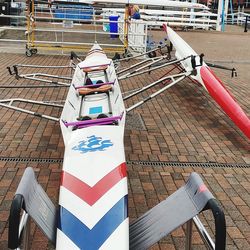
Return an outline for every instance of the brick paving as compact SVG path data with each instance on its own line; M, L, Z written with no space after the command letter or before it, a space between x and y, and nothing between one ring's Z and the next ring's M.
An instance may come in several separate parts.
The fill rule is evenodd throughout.
M132 221L172 193L183 184L192 171L198 172L213 194L220 202L225 212L227 225L227 249L250 249L250 165L250 145L249 141L220 109L204 90L193 83L189 80L185 80L135 111L140 113L145 124L146 130L126 129L125 138L126 160L136 161L196 162L239 163L246 164L246 168L207 168L187 166L185 167L145 166L138 164L128 164L129 186L129 214ZM0 107L1 120L0 125L0 157L9 157L62 158L64 147L59 124ZM233 65L238 71L238 78L230 78L230 72L215 69L216 73L225 83L245 111L250 115L250 82L249 59L250 43L244 42L250 39L249 33L242 35L242 30L222 34L214 32L184 32L180 33L198 53L204 52L210 61L223 61L225 65L229 65L227 61L234 61ZM0 161L0 249L7 249L8 215L11 201L24 169L28 166L32 166L35 170L39 181L55 204L57 201L61 167L60 163L28 163ZM30 64L49 64L64 65L68 63L68 57L38 55L28 58L23 55L2 53L0 64L0 81L1 85L7 84L26 85L27 81L15 79L7 74L6 67L17 63ZM46 89L1 89L0 98L11 98L15 97L38 100L64 100L68 88L48 88ZM182 226L151 249L184 249L185 228ZM121 81L122 90L126 91L140 87L164 74L165 68L149 75L143 75ZM32 224L31 232L32 236L32 249L53 249L39 230ZM53 108L42 108L35 105L22 105L36 111L52 115L59 116L60 110ZM201 218L209 232L214 232L212 215L206 211ZM193 232L194 249L205 249L197 232ZM52 69L49 73L58 74L70 74L67 70ZM126 102L127 107L132 104L141 97L137 97ZM219 49L212 53L215 49L216 40L220 42ZM227 53L231 52L233 46L234 52L229 58ZM41 84L34 82L29 82L29 84ZM149 89L148 94L154 91ZM233 44L228 42L233 39ZM162 85L154 89L159 89Z

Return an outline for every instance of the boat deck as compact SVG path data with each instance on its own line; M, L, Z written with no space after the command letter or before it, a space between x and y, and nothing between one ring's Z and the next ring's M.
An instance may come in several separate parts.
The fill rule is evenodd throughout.
M127 116L128 122L125 132L125 147L129 178L129 215L131 221L139 216L164 199L182 185L191 172L195 171L199 173L204 181L215 196L221 203L226 214L227 230L227 249L250 249L250 142L218 107L203 89L198 87L189 81L185 80L158 97ZM11 201L24 169L29 165L35 169L39 181L46 190L53 202L57 203L60 175L64 150L63 139L61 135L59 123L45 120L0 107L1 120L0 126L0 249L7 249L8 225L7 221ZM250 40L250 33L244 33L242 28L235 31L222 33L212 32L182 32L178 33L199 53L204 53L206 62L223 62L223 65L236 67L238 74L238 78L231 78L231 72L215 69L216 74L223 80L247 114L250 115L250 87L249 83L250 75L250 44L246 42ZM32 64L52 64L63 65L68 63L68 57L37 55L27 59L26 55L2 53L0 65L0 85L23 85L39 83L16 80L8 74L6 67L15 63ZM0 99L17 97L22 98L40 100L63 100L68 92L67 88L34 88L30 89L5 89L0 91ZM179 228L151 249L184 249L185 237L183 228ZM148 82L156 80L159 75L164 74L164 68L157 72L128 79L120 82L121 87L123 92L143 86ZM53 249L39 230L32 225L32 249ZM46 108L32 106L33 110L52 115L59 116L59 110L50 107ZM211 214L207 213L201 217L209 232L213 231L213 223ZM198 233L194 232L193 239L194 249L205 249ZM125 103L127 107L134 103L139 97ZM53 69L50 73L59 74L59 69ZM224 63L232 60L232 64ZM64 74L70 73L65 70Z

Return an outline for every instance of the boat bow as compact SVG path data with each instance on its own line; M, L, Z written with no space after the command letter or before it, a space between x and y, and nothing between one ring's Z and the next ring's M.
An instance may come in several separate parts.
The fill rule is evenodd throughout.
M250 119L235 100L231 93L226 89L222 82L214 73L208 66L192 48L175 32L170 28L165 23L163 27L167 34L170 41L176 49L175 55L177 59L181 59L186 58L191 56L195 56L194 60L196 65L195 69L197 74L191 77L201 84L227 115L228 115L238 128L250 139ZM194 70L191 59L189 58L182 61L181 64L185 71L189 72Z

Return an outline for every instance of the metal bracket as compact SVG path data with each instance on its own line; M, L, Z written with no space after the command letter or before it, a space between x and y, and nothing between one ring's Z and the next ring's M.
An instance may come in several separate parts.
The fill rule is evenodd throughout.
M12 67L7 67L8 71L10 75L15 75L15 78L18 79L19 79L18 70L17 65L13 65L12 68L13 66L13 72L11 68Z
M191 55L191 64L193 69L197 69L195 68L203 65L203 60L204 54L203 53L199 55L200 60L200 64L197 64L196 61L196 55Z
M73 60L74 58L78 60L78 62L81 62L82 61L78 55L73 51L71 51L70 58L70 60Z

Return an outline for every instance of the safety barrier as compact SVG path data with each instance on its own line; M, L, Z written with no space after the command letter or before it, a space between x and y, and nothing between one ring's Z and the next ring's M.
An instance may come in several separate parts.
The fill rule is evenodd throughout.
M247 17L249 21L250 19L250 14L249 14L242 12L235 12L237 13L229 14L228 13L227 19L227 23L230 24L245 25L246 19Z
M148 26L160 26L167 22L169 26L176 26L185 28L186 27L195 29L199 28L204 29L216 28L216 22L217 14L206 11L191 11L186 9L177 11L175 10L157 10L141 9L140 12L141 16L141 20L147 21ZM111 13L115 12L119 14L123 17L124 9L119 9L115 8L111 9L103 8L102 11L107 15Z

